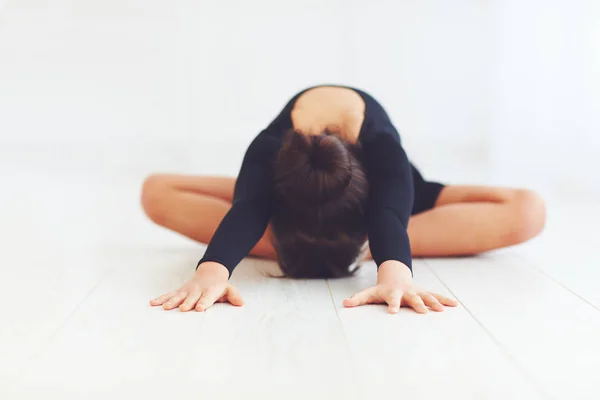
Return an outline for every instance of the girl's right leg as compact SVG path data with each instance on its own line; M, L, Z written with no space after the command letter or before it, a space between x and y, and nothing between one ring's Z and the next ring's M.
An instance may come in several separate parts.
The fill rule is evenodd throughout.
M163 174L157 174L147 178L143 184L141 200L143 209L149 218L159 225L179 233L201 243L209 243L220 223L231 207L235 183L235 179L226 177L205 177ZM276 255L269 237L269 229L249 254L254 256L275 259Z

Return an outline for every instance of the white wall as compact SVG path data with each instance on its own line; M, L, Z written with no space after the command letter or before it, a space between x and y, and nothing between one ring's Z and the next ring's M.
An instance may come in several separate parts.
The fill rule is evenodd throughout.
M565 192L591 188L600 194L600 2L596 0L495 0L492 7L493 25L493 94L491 100L491 153L494 164L504 172L506 181L543 184L553 183Z
M348 49L346 63L348 81L370 89L384 105L399 128L409 153L425 170L427 175L442 179L452 167L447 163L478 162L488 159L487 148L490 60L489 37L489 9L486 1L470 0L446 1L365 1L355 0L344 6L349 18L346 38Z
M122 168L183 170L200 173L235 173L246 145L296 91L310 85L329 82L356 85L371 92L382 101L401 130L412 155L423 164L435 164L449 146L479 155L484 150L487 65L486 48L486 9L476 0L414 2L410 1L377 1L307 0L296 2L268 0L188 1L167 2L154 0L65 1L13 0L8 3L0 33L0 141L27 143L29 153L58 151L67 146L88 146L93 154L79 158L75 152L67 157L78 163L121 162ZM429 143L440 141L444 144L431 149ZM153 150L154 143L161 143L158 151Z
M78 1L9 0L0 16L0 159L52 165L59 164L85 171L106 168L138 177L154 170L236 174L245 146L296 91L313 84L328 82L361 86L381 100L400 129L411 157L434 179L458 179L451 172L458 164L473 174L490 162L499 170L493 182L535 184L543 177L551 183L579 182L580 187L596 180L599 123L599 2L592 0L454 0L411 1L407 0L328 0L282 1L132 0ZM561 150L567 150L567 161L554 161Z

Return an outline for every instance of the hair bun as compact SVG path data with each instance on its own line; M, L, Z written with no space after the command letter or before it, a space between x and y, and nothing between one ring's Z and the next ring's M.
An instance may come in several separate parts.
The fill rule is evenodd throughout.
M309 150L309 161L313 168L331 172L335 172L335 168L345 168L349 162L348 151L340 139L332 135L320 135L318 136L311 136L310 139L312 146Z
M278 198L286 202L297 206L321 204L336 198L341 195L349 184L352 177L352 158L345 142L336 136L327 134L315 135L305 135L291 130L286 137L275 164L275 193Z

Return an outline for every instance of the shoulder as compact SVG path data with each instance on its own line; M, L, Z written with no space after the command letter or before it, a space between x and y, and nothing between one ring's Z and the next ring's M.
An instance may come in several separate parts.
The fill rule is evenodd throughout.
M389 147L394 148L402 147L400 137L396 130L392 128L392 129L369 130L365 130L361 135L359 139L361 145L365 150L369 150L374 149L384 150Z
M272 130L264 130L252 140L247 149L244 157L246 161L271 161L280 149L283 141L283 133L275 132Z
M397 135L385 134L378 133L370 136L362 142L362 150L364 165L371 180L375 175L380 177L392 175L403 175L409 164L407 155Z

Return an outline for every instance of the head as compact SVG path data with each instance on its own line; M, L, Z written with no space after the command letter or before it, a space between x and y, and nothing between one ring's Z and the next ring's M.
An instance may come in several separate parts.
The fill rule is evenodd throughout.
M368 184L361 160L360 146L346 141L332 134L310 135L289 131L274 164L274 178L275 209L271 222L274 246L278 256L279 265L286 276L298 278L325 278L349 276L353 271L350 266L358 259L367 237L366 206L368 195Z

